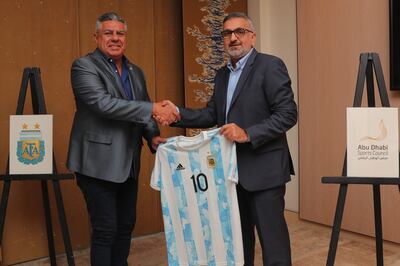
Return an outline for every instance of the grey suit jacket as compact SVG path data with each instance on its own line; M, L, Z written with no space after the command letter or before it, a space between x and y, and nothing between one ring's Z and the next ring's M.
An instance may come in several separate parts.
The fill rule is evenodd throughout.
M225 66L217 72L214 82L214 92L206 107L201 109L180 108L181 120L175 126L182 127L199 127L203 128L215 126L221 126L226 123L235 123L247 132L251 140L249 143L237 144L237 155L239 178L240 184L249 191L257 191L282 185L290 180L290 174L294 174L293 166L286 138L286 131L297 123L297 108L291 86L291 82L285 65L279 58L269 55L259 53L254 49L248 59L236 87L227 116L227 121L225 121L226 99L229 76L229 69Z
M132 164L135 177L139 175L141 149L143 144L142 137L146 139L151 149L151 139L160 134L157 125L151 116L152 110L152 104L149 99L143 72L135 65L128 62L129 76L135 100L128 100L119 78L101 52L97 48L95 51L74 61L71 70L71 81L76 103L76 110L71 132L67 163L67 167L72 171L92 177L114 182L123 182L129 177Z

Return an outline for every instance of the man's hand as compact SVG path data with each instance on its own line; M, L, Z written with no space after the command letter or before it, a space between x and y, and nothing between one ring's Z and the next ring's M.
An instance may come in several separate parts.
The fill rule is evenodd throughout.
M153 118L160 124L166 126L174 122L176 122L180 120L180 115L175 105L171 101L165 100L164 101L155 103L153 105L153 110L152 115L153 113Z
M158 146L161 144L166 142L166 138L160 137L161 136L156 136L152 138L152 141L151 145L154 150L157 150Z
M249 141L249 138L246 132L241 128L234 123L223 125L220 131L220 134L224 136L229 140L233 142L244 143Z

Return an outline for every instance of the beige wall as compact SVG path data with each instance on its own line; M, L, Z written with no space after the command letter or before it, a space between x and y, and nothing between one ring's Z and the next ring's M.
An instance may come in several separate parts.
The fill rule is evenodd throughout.
M333 220L339 185L321 185L321 176L341 175L346 144L345 111L347 106L352 106L359 61L359 54L363 52L379 52L387 87L389 83L389 18L388 1L376 0L297 0L298 37L298 71L300 112L299 116L300 170L300 216L304 219L330 225ZM348 190L342 227L348 230L370 235L374 235L372 186L362 185L350 185ZM400 221L400 198L397 186L381 186L383 229L384 239L400 242L400 232L398 228ZM400 102L399 91L388 91L392 107L398 107ZM377 105L380 105L379 96L376 95ZM364 92L364 107L366 101Z
M258 51L275 55L281 58L285 63L292 81L292 86L297 102L297 44L296 21L296 0L248 0L248 14L252 19L257 30L257 40L256 47ZM297 125L288 132L288 140L295 168L296 175L292 177L292 181L287 185L286 200L286 209L294 211L298 211L299 207L299 182L298 159L298 127Z

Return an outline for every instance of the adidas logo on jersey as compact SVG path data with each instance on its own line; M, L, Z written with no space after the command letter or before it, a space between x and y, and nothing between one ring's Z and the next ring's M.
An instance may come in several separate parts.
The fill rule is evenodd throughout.
M183 165L179 163L176 169L177 170L183 170L186 168L182 166Z

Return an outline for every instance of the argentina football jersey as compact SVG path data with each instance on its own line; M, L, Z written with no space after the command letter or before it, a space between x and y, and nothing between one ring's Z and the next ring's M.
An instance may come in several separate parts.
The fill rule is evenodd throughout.
M169 138L167 142L159 146L157 150L155 164L151 179L151 187L160 191L169 265L244 265L239 209L237 201L236 186L238 179L235 144L219 134L219 128L208 131L202 131L199 135L192 137L180 136Z

